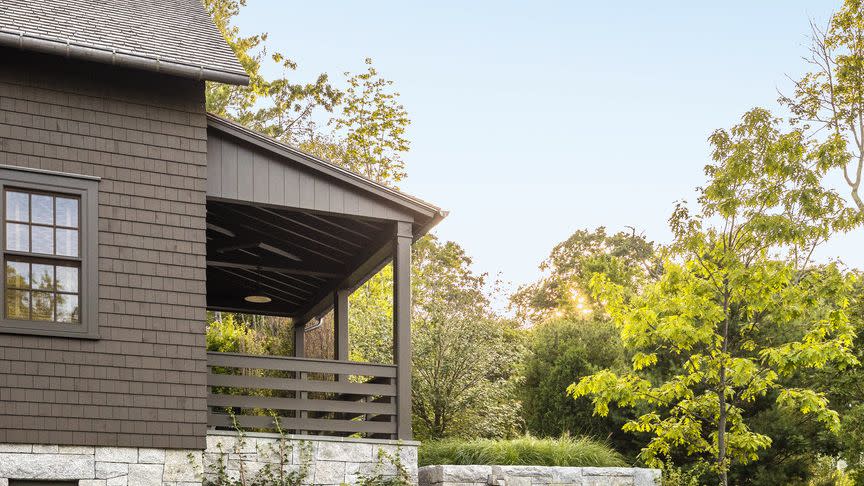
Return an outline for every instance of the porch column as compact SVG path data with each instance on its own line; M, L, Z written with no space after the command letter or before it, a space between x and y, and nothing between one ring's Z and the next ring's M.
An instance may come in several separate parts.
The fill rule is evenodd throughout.
M305 357L305 327L306 323L294 322L294 357Z
M410 316L411 312L411 301L410 288L411 264L412 224L405 222L397 222L393 258L393 287L394 291L393 306L394 328L394 363L397 367L397 438L401 440L412 440L411 413L412 409L411 384L411 361L412 357Z
M347 361L349 357L348 315L348 300L350 292L345 289L341 289L334 292L334 307L333 311L334 319L334 359L340 361ZM348 375L340 374L339 381L348 381Z

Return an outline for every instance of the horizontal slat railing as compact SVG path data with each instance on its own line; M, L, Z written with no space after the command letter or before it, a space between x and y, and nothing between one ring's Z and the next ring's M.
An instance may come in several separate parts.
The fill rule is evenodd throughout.
M363 434L372 437L395 437L396 431L395 379L396 366L387 365L317 359L208 352L208 409L208 424L212 427L229 428L237 426L244 429L271 430L278 428L286 432L332 435Z

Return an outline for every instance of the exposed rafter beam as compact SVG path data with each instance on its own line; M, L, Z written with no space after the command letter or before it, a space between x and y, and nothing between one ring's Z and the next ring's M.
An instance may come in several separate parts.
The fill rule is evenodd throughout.
M286 267L280 267L264 265L260 265L253 263L238 262L223 260L207 260L207 266L217 268L228 268L248 270L259 270L268 272L281 273L288 275L300 275L324 278L335 278L340 277L341 273Z
M338 289L348 289L352 291L386 265L392 259L393 246L392 237L390 235L377 243L375 251L365 257L362 261L357 263L355 270L335 285L328 288L309 306L297 313L296 323L304 323L321 316L328 312L333 305L333 290Z

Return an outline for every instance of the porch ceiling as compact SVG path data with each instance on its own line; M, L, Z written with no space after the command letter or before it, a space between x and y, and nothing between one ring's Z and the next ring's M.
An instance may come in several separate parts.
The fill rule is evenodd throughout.
M394 231L394 222L372 220L300 210L212 200L207 202L207 303L208 309L294 317L307 315L329 298L337 288L354 288L390 259L390 248ZM272 299L271 303L259 304L245 302L244 297L253 293L266 295Z

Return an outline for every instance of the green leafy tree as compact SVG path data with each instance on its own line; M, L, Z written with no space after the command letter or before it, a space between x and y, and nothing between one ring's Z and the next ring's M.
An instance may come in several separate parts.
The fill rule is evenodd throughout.
M778 406L812 416L829 429L837 431L841 421L823 393L791 380L797 371L832 366L842 369L858 363L851 349L856 332L847 315L854 278L836 265L814 266L809 263L814 249L834 232L848 226L848 213L839 194L823 189L810 167L825 154L798 130L781 134L777 120L764 110L754 108L731 130L719 130L711 136L713 164L705 167L710 182L700 192L701 212L694 217L680 204L669 221L675 235L674 256L665 262L661 277L633 294L601 273L592 278L592 288L618 326L624 346L633 351L632 370L624 374L606 369L569 386L568 391L573 397L591 396L596 414L606 416L612 403L626 407L645 407L647 411L625 424L624 430L653 434L641 457L653 466L677 451L711 459L722 485L728 484L729 466L757 460L759 451L771 446L771 437L753 431L743 408L771 392ZM649 372L660 362L674 363L670 373L652 376Z
M523 352L522 331L512 322L495 315L490 306L485 276L475 274L471 269L471 260L457 243L441 242L433 236L426 236L415 243L412 258L412 279L413 411L415 434L422 439L449 437L500 437L513 435L522 429L516 386L517 366ZM349 318L352 360L392 363L392 281L388 270L384 269L384 278L372 280L351 295Z
M531 327L527 354L522 371L524 377L520 392L526 428L532 435L542 437L559 437L569 435L585 435L608 441L622 454L634 458L641 448L630 434L624 433L621 429L630 413L613 411L608 417L592 417L592 408L589 403L573 400L564 392L573 379L591 375L605 369L612 369L621 372L627 370L628 362L616 328L607 320L588 319L584 320L561 318L548 320Z
M515 325L492 314L485 290L485 276L475 274L470 270L471 261L462 248L452 242L440 243L434 238L425 238L415 244L414 299L412 343L414 347L414 423L419 437L432 439L455 435L466 437L512 435L518 427L518 404L512 394L511 378L516 374L516 363L521 352L521 336Z
M311 83L293 83L287 74L297 69L296 63L279 52L268 53L266 46L267 33L245 36L241 35L239 28L232 24L233 19L246 4L246 0L203 0L212 18L250 78L249 86L237 86L211 82L206 84L206 102L208 111L236 121L241 124L285 143L298 143L315 135L315 125L311 119L318 108L331 112L341 100L342 93L331 85L326 73L322 73ZM281 68L281 76L269 79L262 74L261 70L263 62L273 62Z
M654 245L634 230L609 235L604 227L599 227L593 231L578 230L566 240L555 246L550 255L539 267L549 274L537 282L520 288L510 298L518 318L535 323L554 317L570 316L580 319L591 316L599 307L591 298L588 285L593 273L602 273L612 280L634 289L659 272L659 265L655 253Z
M359 74L345 73L348 86L342 99L341 112L329 121L335 130L334 134L316 136L304 143L301 147L312 153L377 182L395 187L406 175L405 163L402 157L409 149L410 145L405 133L410 124L407 112L399 100L400 94L393 90L393 81L383 78L374 66L371 59L366 58L367 71Z
M864 5L861 0L845 0L841 9L830 18L827 28L823 28L811 23L812 40L807 60L814 69L795 82L794 94L781 97L780 101L792 110L794 122L817 135L823 144L823 156L813 160L812 168L814 173L824 177L830 169L839 169L842 173L858 212L857 217L859 221L864 217L864 202L860 194L864 164Z

